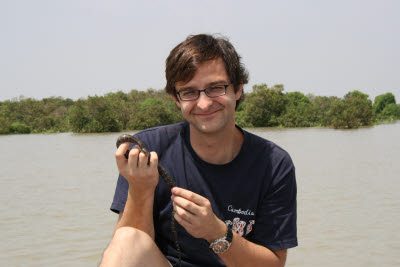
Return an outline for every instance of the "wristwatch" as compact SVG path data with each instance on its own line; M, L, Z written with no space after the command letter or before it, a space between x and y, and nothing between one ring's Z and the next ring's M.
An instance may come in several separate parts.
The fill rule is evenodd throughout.
M211 242L210 248L216 253L222 253L228 250L231 244L233 239L233 235L232 230L229 226L227 226L227 230L225 236L216 240L212 243Z

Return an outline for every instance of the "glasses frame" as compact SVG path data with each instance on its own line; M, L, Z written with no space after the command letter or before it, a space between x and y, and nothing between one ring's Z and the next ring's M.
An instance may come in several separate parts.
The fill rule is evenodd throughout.
M199 92L198 93L197 97L193 99L182 99L180 93L186 91L191 89L187 89L177 92L176 93L180 99L180 100L185 101L192 101L198 99L200 97L200 93L203 92L209 97L211 98L215 98L221 96L226 95L227 88L233 83L228 83L230 84L221 85L225 88L224 93L217 96L210 96L207 91L208 90L216 86L213 86L209 87L202 90L193 90L195 91Z

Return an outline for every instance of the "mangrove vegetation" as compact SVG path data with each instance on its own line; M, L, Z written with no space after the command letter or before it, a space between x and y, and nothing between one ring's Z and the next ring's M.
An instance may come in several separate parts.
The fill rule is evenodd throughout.
M109 93L103 96L90 96L85 99L73 100L60 97L52 97L39 100L21 97L14 99L0 102L0 134L70 132L83 133L106 132L117 132L131 130L139 130L156 126L170 124L183 121L181 114L171 97L161 90L148 89L147 91L132 90L128 93L121 92ZM374 101L370 100L368 95L359 91L351 91L343 97L306 95L300 92L284 92L284 85L276 85L269 87L265 84L253 85L252 92L244 93L244 100L236 111L237 124L242 127L310 127L319 126L340 129L351 129L400 119L400 104L397 104L394 95L389 92L375 97Z

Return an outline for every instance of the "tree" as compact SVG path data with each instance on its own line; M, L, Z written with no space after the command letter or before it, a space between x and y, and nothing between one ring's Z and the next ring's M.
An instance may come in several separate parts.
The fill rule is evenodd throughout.
M107 101L109 105L108 107L112 112L121 129L126 129L127 127L128 122L131 120L133 112L136 108L137 104L136 102L130 101L128 95L121 91L114 93L110 93L105 96L105 100Z
M309 99L314 105L316 113L316 120L315 125L327 126L331 126L332 124L332 115L335 115L330 113L330 111L332 107L339 99L338 97L330 96L332 97L322 96L315 96L311 95Z
M247 105L246 100L248 98L245 98L245 101L240 104L237 109L235 113L235 121L238 126L243 127L254 127L251 122L247 109Z
M88 125L90 121L88 111L86 100L78 99L70 109L68 113L68 120L69 128L74 132L87 132L88 130Z
M332 119L331 123L334 128L357 128L361 126L367 126L372 124L373 118L373 112L372 101L368 99L368 95L361 92L355 90L346 94L344 98L336 101L332 104L328 114Z
M386 105L382 112L381 113L382 117L391 120L396 120L400 119L400 104L397 104L391 103L387 105Z
M9 131L9 133L22 134L27 134L31 132L31 131L30 127L22 123L16 122L15 122L11 124Z
M379 115L385 108L387 105L392 104L396 104L395 96L392 93L388 92L390 93L383 94L376 96L374 102L374 106L373 106L375 114Z
M128 128L139 130L153 127L162 125L171 124L173 121L173 116L169 111L163 104L161 100L152 98L140 102L139 107L134 115L132 119L128 124Z
M11 123L8 119L2 116L0 116L0 134L8 134L10 133L10 129Z
M274 126L278 125L278 117L284 112L287 99L283 92L283 85L276 85L271 88L266 88L265 84L260 85L252 87L257 89L253 92L246 96L245 104L245 110L246 114L239 115L249 119L249 123L255 127L261 127Z
M87 127L88 132L117 132L121 130L121 126L118 122L116 114L113 112L111 102L106 98L102 96L92 96L94 97L89 97L87 102L89 119L88 128Z
M279 121L280 125L287 127L310 127L315 125L317 117L316 114L316 109L314 103L311 102L308 97L303 94L299 92L291 92L286 94L287 100L286 108L284 113L279 117Z
M259 91L266 90L268 89L268 88L266 83L261 83L263 84L257 84L253 85L252 90L255 93Z

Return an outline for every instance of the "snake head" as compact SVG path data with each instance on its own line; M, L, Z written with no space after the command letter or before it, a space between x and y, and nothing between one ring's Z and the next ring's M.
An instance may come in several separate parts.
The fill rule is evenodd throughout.
M124 135L120 135L117 140L116 145L117 149L122 143L127 142L133 142L129 140L131 137L131 135L127 134L122 134Z
M119 136L116 143L117 148L123 143L127 142L136 144L137 145L138 145L141 151L142 152L148 157L150 157L150 153L141 141L135 137L131 135L127 134L122 134L124 135ZM129 150L127 150L126 154L125 152L125 157L128 158Z

